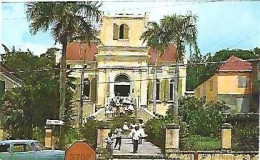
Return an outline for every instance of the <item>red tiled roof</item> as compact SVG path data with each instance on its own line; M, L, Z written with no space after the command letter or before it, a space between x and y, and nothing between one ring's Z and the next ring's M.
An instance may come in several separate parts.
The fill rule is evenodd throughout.
M218 68L218 71L251 71L252 69L251 63L243 60L237 57L233 56L232 55L229 59Z
M85 60L92 61L94 60L95 54L99 53L98 52L97 45L96 43L92 43L89 45L88 45L85 43L76 42L72 42L67 45L67 50L66 59L69 60L84 60L84 56L85 56Z
M162 55L160 51L156 52L160 54L157 55L159 55L157 59L157 63L172 63L176 61L176 46L175 48L174 44L169 44L169 46L165 49L163 54ZM155 55L154 48L151 47L148 52L149 52L150 57L151 56L149 60L150 63L154 63L155 61Z
M76 42L72 42L67 45L67 52L66 59L69 60L84 60L84 53L86 53L85 56L85 60L93 61L95 57L95 53L96 55L98 53L97 44L93 43L90 46L85 43ZM170 44L166 49L164 52L164 54L161 54L158 50L159 56L157 60L158 63L170 63L175 62L176 56L176 47L172 44ZM154 63L155 59L154 53L154 49L151 47L148 52L149 52L150 57L151 56L149 60L150 63Z

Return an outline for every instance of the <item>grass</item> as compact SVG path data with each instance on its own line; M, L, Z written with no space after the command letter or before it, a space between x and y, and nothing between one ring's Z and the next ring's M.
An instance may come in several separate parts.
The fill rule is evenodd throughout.
M220 150L221 146L220 138L212 137L204 137L197 135L192 135L188 137L188 146L183 149L186 150L205 151L216 150Z

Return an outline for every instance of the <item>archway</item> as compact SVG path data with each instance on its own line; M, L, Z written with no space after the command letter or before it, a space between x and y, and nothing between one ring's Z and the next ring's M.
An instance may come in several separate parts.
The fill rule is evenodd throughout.
M118 75L115 79L114 91L115 95L119 95L118 94L121 96L128 96L130 93L130 81L128 77L129 76L123 75L125 74L122 74Z

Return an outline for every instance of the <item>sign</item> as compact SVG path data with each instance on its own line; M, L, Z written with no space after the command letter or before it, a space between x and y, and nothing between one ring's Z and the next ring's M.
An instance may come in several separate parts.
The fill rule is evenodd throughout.
M69 147L65 152L65 160L95 160L96 158L96 153L94 149L89 145L86 142L78 141L76 142Z
M64 125L64 122L61 120L53 120L47 119L46 121L46 125Z

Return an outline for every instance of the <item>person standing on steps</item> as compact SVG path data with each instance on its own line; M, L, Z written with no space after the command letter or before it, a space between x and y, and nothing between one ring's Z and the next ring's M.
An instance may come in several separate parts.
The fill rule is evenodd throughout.
M131 132L131 136L133 141L133 153L137 153L138 147L138 143L139 139L141 136L139 131L139 127L137 126L135 126L135 129Z
M119 145L118 150L120 150L121 144L122 134L122 130L120 126L118 124L117 127L114 132L116 135L116 142L114 147L115 149L118 143Z
M144 130L144 124L142 119L140 119L139 122L138 127L139 125L139 130L140 134L139 143L142 144L142 139L146 137Z
M107 144L106 148L108 153L108 157L107 158L108 160L112 160L113 158L113 142L114 140L112 136L112 135L111 131L109 134L108 132L108 136L105 140L105 141Z

